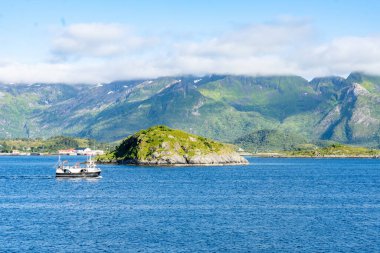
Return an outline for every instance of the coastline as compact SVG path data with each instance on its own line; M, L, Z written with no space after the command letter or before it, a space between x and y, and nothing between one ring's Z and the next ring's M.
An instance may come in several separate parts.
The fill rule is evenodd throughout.
M108 165L124 165L140 167L140 166L149 167L202 167L221 166L232 166L245 165L249 165L249 163L227 163L221 164L223 163L217 163L213 164L211 163L205 164L199 163L201 164L184 164L178 163L172 164L166 163L168 164L163 164L143 163L138 163L140 164L132 163L128 163L108 162L97 162L97 164Z
M346 158L369 159L380 159L380 156L374 155L316 155L312 156L304 155L290 155L278 153L258 153L254 154L250 153L244 153L239 156L246 157L269 158L315 158L313 159L334 158L341 159ZM115 161L113 162L105 162L97 161L98 164L112 164L144 166L153 166L151 167L158 166L217 166L240 165L245 165L245 163L233 163L215 164L211 163L203 164L202 163L196 164L185 164L181 163L169 164L144 163L120 163ZM23 153L17 154L7 153L0 153L0 156L13 156L11 157L18 156L59 156L60 154L50 154L44 153L42 154Z
M244 165L248 165L249 163L242 155L240 161L230 162L226 161L222 162L209 162L199 163L169 162L157 161L157 160L149 162L145 161L133 160L125 160L127 161L119 160L110 160L106 161L101 159L97 160L96 161L97 164L103 164L108 165L106 164L125 165L141 166L156 167L162 166L167 167L181 167L202 166L231 166Z
M76 154L74 155L70 154L70 155L65 154L51 153L0 153L0 156L61 156L87 156L85 155L80 155Z
M380 157L380 156L376 155L292 155L277 153L256 153L258 154L244 155L250 157L270 158L312 158L317 159L322 158L320 159L327 158L336 158L338 159L349 158L366 159L364 158L371 159L379 159Z

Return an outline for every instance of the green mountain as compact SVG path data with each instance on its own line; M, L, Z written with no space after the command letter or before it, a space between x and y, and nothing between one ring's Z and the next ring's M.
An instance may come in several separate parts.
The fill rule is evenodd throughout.
M345 143L365 145L368 146L379 146L380 114L380 110L378 105L380 100L380 78L359 73L353 73L348 77L346 81L348 85L344 86L340 91L336 105L332 107L316 125L316 129L321 139L333 140Z
M106 84L88 85L46 84L20 85L0 85L0 138L31 137L46 137L58 135L70 135L106 141L120 140L142 129L161 124L192 133L227 142L241 141L246 137L256 145L256 134L269 133L268 142L287 133L292 136L281 141L288 142L293 138L310 142L321 140L330 140L350 144L378 147L380 143L380 109L378 105L380 100L380 77L357 72L353 72L347 78L337 77L329 77L315 78L310 82L299 76L241 76L225 75L166 77L149 80L118 81Z
M21 84L17 85L0 85L0 138L8 138L27 137L31 135L30 137L40 137L44 136L48 137L54 135L59 135L60 133L55 134L51 133L49 128L43 123L39 122L38 115L44 114L47 109L58 104L63 101L69 100L77 94L78 90L80 90L80 86L74 86L62 84L41 84L25 85Z

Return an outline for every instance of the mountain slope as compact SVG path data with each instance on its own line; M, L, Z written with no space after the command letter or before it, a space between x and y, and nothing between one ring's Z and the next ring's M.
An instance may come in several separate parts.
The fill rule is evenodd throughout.
M44 130L44 125L38 121L38 115L42 113L46 113L47 109L54 105L71 98L77 94L79 86L75 87L70 85L60 84L43 84L21 85L0 85L0 137L4 138L25 137L29 135L32 137L39 137L45 135Z
M259 130L242 136L234 141L234 144L248 151L255 152L268 151L287 150L291 150L295 149L298 145L303 144L307 142L306 138L305 138L292 132L275 130L267 130Z
M275 121L264 117L256 112L240 112L234 107L222 101L218 101L203 95L198 89L199 86L195 84L193 78L183 78L176 83L147 99L136 102L131 102L126 100L109 107L97 115L89 124L90 132L82 132L81 135L87 135L97 138L105 135L108 130L114 133L114 137L119 138L131 133L146 127L157 124L162 124L181 129L194 133L221 140L231 140L240 136L242 132L252 129L258 129L263 127L267 127Z
M346 143L357 144L365 144L368 146L379 145L380 113L379 107L380 99L379 88L380 82L367 81L370 80L376 80L375 77L357 73L354 73L346 79L358 81L361 83L347 81L351 84L350 85L342 89L338 104L323 118L317 126L317 128L321 134L321 139L330 139Z

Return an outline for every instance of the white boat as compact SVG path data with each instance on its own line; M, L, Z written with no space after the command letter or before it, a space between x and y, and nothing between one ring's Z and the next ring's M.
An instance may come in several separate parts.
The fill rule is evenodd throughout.
M95 162L91 159L90 155L85 165L86 166L81 166L79 162L72 166L68 165L68 161L61 161L60 156L56 166L56 177L99 177L101 172L101 170L97 167Z

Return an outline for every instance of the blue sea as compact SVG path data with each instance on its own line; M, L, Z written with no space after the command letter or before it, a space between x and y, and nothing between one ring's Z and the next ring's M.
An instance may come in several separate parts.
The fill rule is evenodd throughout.
M380 252L380 159L311 159L249 158L250 164L246 166L202 167L148 167L101 165L102 179L55 179L54 165L58 157L0 157L0 252ZM84 161L86 157L66 157L71 161Z

